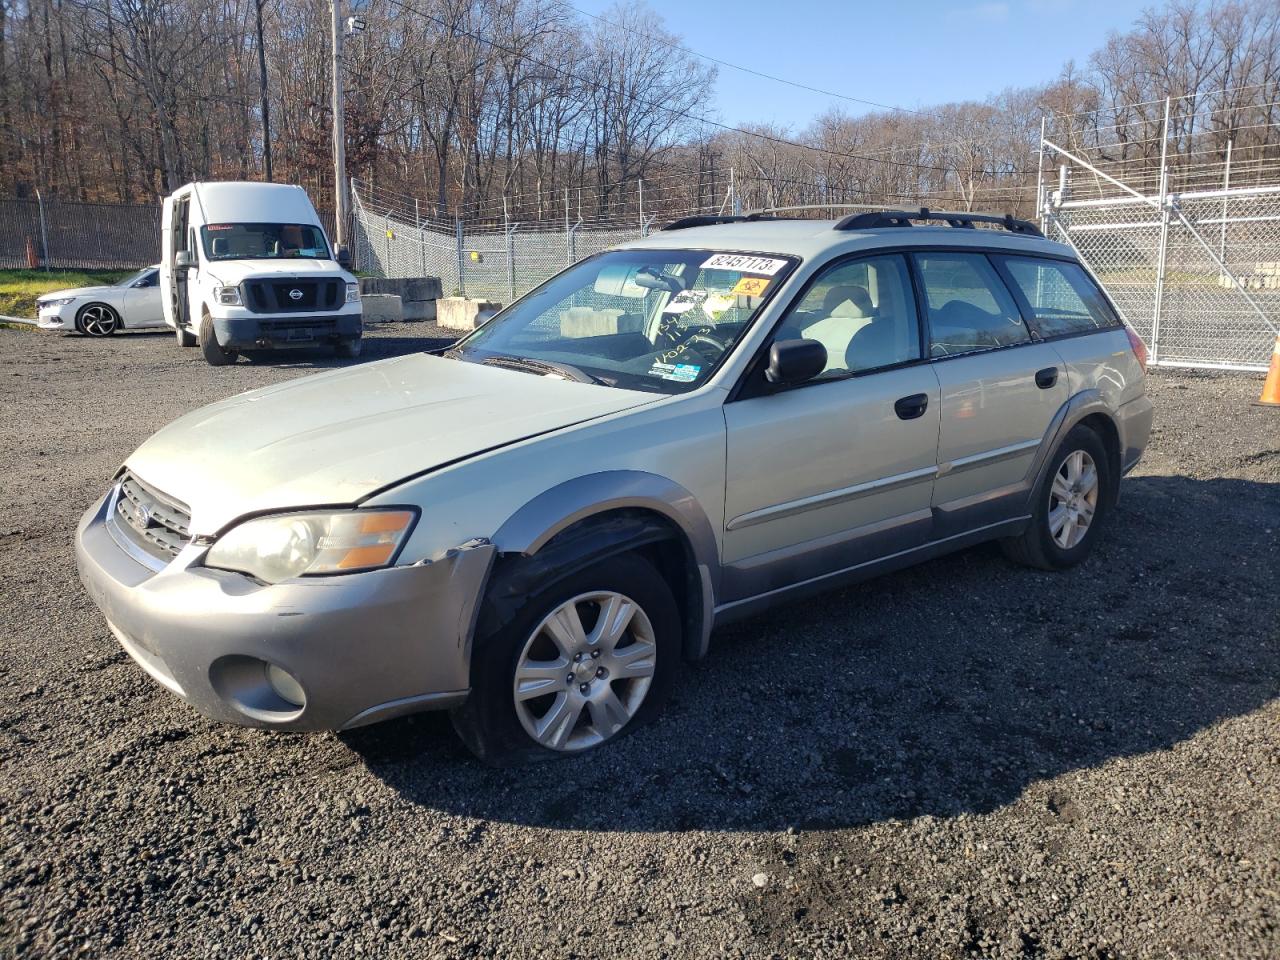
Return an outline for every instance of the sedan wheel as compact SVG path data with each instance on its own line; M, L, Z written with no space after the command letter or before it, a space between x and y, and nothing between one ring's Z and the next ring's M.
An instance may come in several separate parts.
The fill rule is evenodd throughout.
M517 714L525 731L539 744L554 751L575 751L597 745L614 736L636 715L645 699L656 673L657 647L653 627L643 610L629 598L616 592L593 592L570 598L544 618L523 646L514 675L513 695Z
M99 304L94 304L84 308L78 318L78 323L82 332L90 336L97 337L109 336L117 331L120 326L119 317L113 309L107 306Z
M1071 550L1084 539L1096 512L1100 487L1097 467L1089 453L1080 448L1071 452L1059 468L1050 487L1049 526L1055 543L1064 550Z

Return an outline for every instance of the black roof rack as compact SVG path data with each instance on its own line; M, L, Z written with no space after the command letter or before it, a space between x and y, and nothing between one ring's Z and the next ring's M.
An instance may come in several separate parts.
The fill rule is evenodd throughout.
M748 218L744 216L734 215L694 215L678 219L662 227L662 231L669 231L697 227L742 222Z
M836 222L834 230L848 231L896 227L911 227L912 221L943 222L954 228L975 229L975 223L998 224L1010 232L1030 236L1043 237L1041 230L1032 222L1015 218L1010 214L999 215L967 212L933 211L927 208L912 211L889 209L850 215Z

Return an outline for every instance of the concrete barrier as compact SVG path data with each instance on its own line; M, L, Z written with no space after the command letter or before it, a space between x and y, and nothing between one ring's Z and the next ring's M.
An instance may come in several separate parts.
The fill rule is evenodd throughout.
M403 319L402 301L399 295L379 293L361 294L362 323L397 322Z
M401 299L401 320L434 320L437 314L436 302L442 295L442 282L436 277L385 278L366 277L360 279L362 297L373 295L395 295Z
M501 304L492 301L460 297L449 297L437 300L437 325L447 329L466 331L474 330L501 309Z

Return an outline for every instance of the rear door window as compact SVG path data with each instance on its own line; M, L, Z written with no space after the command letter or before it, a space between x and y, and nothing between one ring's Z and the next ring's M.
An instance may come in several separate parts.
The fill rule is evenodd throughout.
M1015 301L985 254L939 252L915 254L914 259L924 293L930 328L930 356L938 358L1029 342L1030 335Z
M1036 258L1014 257L999 257L999 262L1003 264L1017 291L1025 300L1030 309L1031 322L1040 336L1049 337L1108 328L1117 325L1118 319L1093 281L1080 265L1070 262Z

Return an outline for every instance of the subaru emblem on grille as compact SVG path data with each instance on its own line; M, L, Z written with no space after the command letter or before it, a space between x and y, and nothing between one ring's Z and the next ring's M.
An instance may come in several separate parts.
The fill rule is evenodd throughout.
M296 301L300 300L303 296L303 292L299 288L294 288L289 291L289 295L290 299Z
M150 526L152 521L152 516L148 507L140 503L132 505L131 516L131 520L136 527L144 530Z

